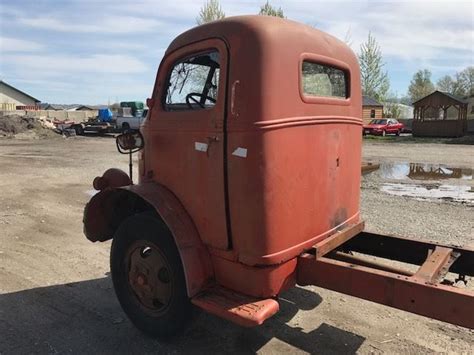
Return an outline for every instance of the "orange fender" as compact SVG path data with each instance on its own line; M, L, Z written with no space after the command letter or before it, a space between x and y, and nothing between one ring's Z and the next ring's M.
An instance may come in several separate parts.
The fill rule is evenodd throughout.
M169 229L174 239L182 260L187 286L188 296L192 297L209 284L213 276L213 270L209 253L200 238L196 228L191 218L175 195L162 185L152 182L120 187L107 188L95 195L86 206L84 213L84 232L87 238L92 241L104 241L112 238L117 228L125 219L134 214L151 210L155 210Z

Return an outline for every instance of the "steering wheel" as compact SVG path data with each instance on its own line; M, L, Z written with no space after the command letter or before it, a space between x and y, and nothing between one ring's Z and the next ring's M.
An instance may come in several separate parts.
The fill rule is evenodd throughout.
M214 98L207 96L204 95L200 93L189 93L188 95L187 93L185 100L187 105L192 109L194 109L191 102L198 104L201 108L205 108L205 107L203 103L201 103L201 101L204 97L207 101L208 100L213 103L216 103L216 100ZM199 97L200 98L199 100L195 97Z

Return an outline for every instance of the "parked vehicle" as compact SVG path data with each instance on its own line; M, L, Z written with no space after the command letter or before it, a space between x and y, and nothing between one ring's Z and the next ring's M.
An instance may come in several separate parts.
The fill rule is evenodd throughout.
M116 127L119 128L123 132L130 130L137 130L139 129L142 122L146 117L148 110L149 109L144 109L143 111L135 112L135 116L131 114L127 115L121 114L123 115L118 115L116 119Z
M447 272L458 273L460 281L474 275L474 249L366 232L360 217L360 202L362 103L359 63L356 56L346 44L327 34L289 20L264 16L229 17L196 27L180 35L170 44L160 65L152 96L147 102L149 112L139 132L127 132L117 137L117 148L130 156L130 173L111 168L94 180L94 186L99 192L91 198L84 211L84 233L91 242L111 240L111 275L117 297L126 314L139 329L156 336L169 336L180 330L190 319L191 305L244 326L260 325L279 310L278 295L296 285L315 285L466 327L474 328L474 292L468 288L458 288L444 279ZM371 256L419 265L416 272L377 262ZM139 150L138 183L132 184L132 153Z
M125 102L120 102L120 107L123 108L130 108L132 116L137 117L141 117L143 116L143 112L145 108L144 103L140 101L123 101Z
M368 134L385 136L387 134L394 134L398 136L400 135L404 128L404 125L395 119L390 118L388 119L375 119L371 121L368 125L363 125L363 134L366 135Z
M98 110L98 115L97 117L84 122L77 123L72 121L62 125L62 129L73 129L77 135L82 135L86 133L95 133L99 134L114 133L118 133L130 130L138 130L142 121L145 118L147 110L142 102L120 102L121 106L115 116L109 108L103 108Z

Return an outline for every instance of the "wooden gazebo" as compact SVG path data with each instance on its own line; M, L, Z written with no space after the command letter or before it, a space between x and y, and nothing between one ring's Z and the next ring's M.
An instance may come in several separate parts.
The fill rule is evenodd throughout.
M414 117L412 130L413 136L428 137L459 137L465 135L467 131L467 112L468 102L451 94L439 91L436 91L413 103L414 109Z

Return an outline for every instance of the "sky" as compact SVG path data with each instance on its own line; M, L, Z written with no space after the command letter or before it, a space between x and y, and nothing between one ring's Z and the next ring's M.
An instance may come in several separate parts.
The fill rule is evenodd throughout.
M121 1L99 0L0 0L0 79L26 92L44 102L57 103L104 104L127 100L145 101L151 94L158 66L169 43L180 33L196 25L196 17L205 0L125 0ZM306 0L296 1L273 0L270 4L282 8L287 18L313 26L343 40L349 35L351 47L356 53L371 31L380 45L391 84L391 91L398 96L405 95L412 76L419 69L430 69L434 83L445 74L452 75L470 65L474 65L474 1L468 1L335 1ZM260 5L266 0L255 1L245 0L241 1L221 0L221 5L227 16L258 13Z

